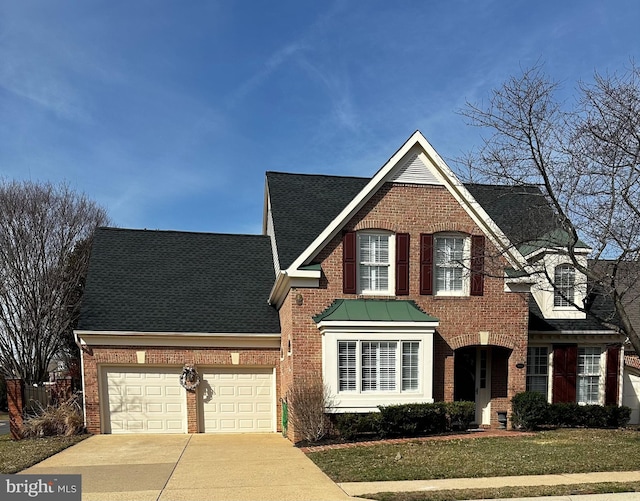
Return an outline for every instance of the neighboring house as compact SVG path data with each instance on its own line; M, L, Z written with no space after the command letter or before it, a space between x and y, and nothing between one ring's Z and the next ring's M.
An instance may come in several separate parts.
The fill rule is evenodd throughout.
M550 401L576 401L582 403L619 403L621 399L622 338L568 305L587 296L583 280L558 249L561 238L553 214L538 190L462 183L418 131L370 178L267 172L262 235L226 235L100 228L96 233L77 337L82 349L87 428L93 433L279 431L288 390L321 377L334 400L333 412L377 410L377 406L402 403L465 400L476 402L476 421L483 426L497 425L496 411L507 411L511 397L526 389L543 392ZM185 364L194 365L202 381L195 391L184 390L178 380ZM545 268L562 287L555 293L535 271ZM296 441L295 431L289 427L288 436ZM582 245L585 262L589 249Z

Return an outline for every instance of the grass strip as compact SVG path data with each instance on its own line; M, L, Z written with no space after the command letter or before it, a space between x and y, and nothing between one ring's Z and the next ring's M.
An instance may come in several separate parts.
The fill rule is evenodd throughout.
M9 435L2 435L0 438L0 474L9 474L16 473L37 463L87 438L90 435L79 435L67 437L49 437L26 439L18 441L12 441Z
M468 489L428 492L386 492L365 495L366 499L370 499L382 501L455 501L475 499L491 499L550 496L561 496L595 494L633 492L640 492L640 482L629 482L615 483L610 482L604 483L543 486L512 487L477 489Z

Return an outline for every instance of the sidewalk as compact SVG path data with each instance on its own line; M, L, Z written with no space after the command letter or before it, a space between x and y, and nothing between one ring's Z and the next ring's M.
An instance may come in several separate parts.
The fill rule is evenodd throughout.
M475 488L495 488L504 487L581 484L608 482L621 482L640 481L640 471L633 471L629 472L600 472L576 474L541 475L474 478L406 481L362 482L346 482L337 484L350 496L359 496L383 492L400 492L449 490ZM640 499L640 493L633 494L627 493L625 499ZM562 496L558 499L574 499L566 496ZM630 497L637 495L635 498Z

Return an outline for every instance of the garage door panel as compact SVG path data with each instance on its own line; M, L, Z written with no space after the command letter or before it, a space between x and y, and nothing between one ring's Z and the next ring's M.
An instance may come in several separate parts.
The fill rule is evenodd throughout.
M182 433L186 432L186 395L179 382L180 369L175 369L151 367L131 367L126 369L118 368L106 368L106 387L108 406L106 413L106 419L112 433Z
M272 369L252 369L204 369L202 376L203 382L201 392L201 414L205 432L268 432L274 430L274 413L273 390L274 378Z

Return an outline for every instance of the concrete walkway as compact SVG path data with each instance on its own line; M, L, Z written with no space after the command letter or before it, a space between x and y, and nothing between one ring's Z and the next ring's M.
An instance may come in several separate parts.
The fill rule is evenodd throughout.
M346 500L351 499L300 451L278 434L194 435L95 435L20 473L37 474L82 474L82 500L87 501L140 501L283 500Z
M629 472L605 472L574 474L517 476L479 478L444 479L438 480L400 481L368 482L347 482L338 484L346 493L352 496L359 496L382 492L399 492L449 490L476 488L492 488L512 486L516 487L523 486L561 485L597 483L604 482L619 482L640 481L640 471L633 471Z

